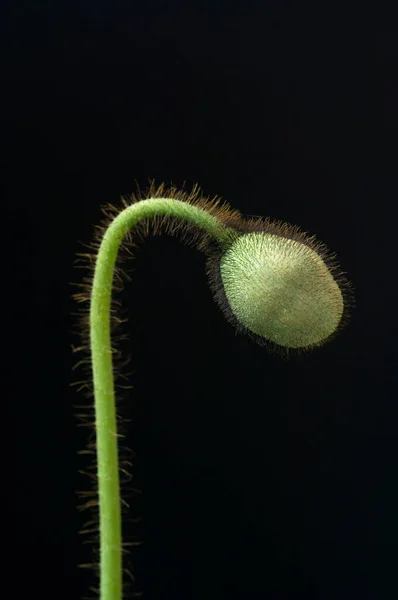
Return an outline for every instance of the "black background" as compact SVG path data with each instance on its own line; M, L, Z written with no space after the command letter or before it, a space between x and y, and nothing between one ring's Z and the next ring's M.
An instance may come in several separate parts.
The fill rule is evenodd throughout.
M127 400L134 415L127 442L137 453L135 485L142 488L143 546L133 552L138 590L150 599L396 599L397 516L396 255L395 217L397 192L398 52L396 20L374 4L373 10L358 4L271 2L93 2L7 2L1 10L2 288L3 293L1 463L3 587L12 597L81 598L96 581L76 565L86 559L75 491L83 485L78 471L85 463L76 453L84 447L86 432L76 427L73 405L80 401L73 386L75 306L71 284L83 276L72 264L101 218L100 207L155 180L189 188L198 182L206 195L219 195L244 214L268 216L298 224L331 247L355 288L357 306L347 329L329 345L306 356L284 361L236 334L213 303L204 272L205 257L172 238L152 238L137 250L133 279L122 295L128 309L133 390Z

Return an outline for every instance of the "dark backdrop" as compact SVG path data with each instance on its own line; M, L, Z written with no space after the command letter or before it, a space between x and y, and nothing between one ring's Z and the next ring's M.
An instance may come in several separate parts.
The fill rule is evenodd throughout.
M396 282L396 234L394 228L397 195L398 53L396 20L380 8L331 3L257 2L83 2L6 2L1 10L2 288L3 293L1 463L3 587L12 597L77 598L87 595L93 577L76 566L87 559L75 491L84 485L78 472L86 462L77 452L84 447L87 432L77 427L73 406L81 399L71 384L76 305L70 298L82 274L72 263L101 217L101 206L148 184L149 179L191 188L197 182L209 196L217 194L245 214L267 216L291 222L316 235L333 250L354 286L357 306L347 329L329 345L306 356L284 361L236 334L213 303L204 272L205 257L172 238L152 238L137 250L133 279L122 296L129 315L127 352L132 352L132 389L124 404L134 420L128 430L128 445L137 452L135 485L144 490L138 502L144 520L139 532L145 543L133 551L136 589L152 599L391 599L396 597L397 521Z

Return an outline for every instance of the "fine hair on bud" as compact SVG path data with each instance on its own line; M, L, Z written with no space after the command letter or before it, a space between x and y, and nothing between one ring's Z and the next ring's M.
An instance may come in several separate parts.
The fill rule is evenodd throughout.
M228 245L219 250L213 249L209 256L207 269L210 285L215 299L227 319L236 329L237 333L246 334L256 342L285 358L295 354L303 354L332 340L348 324L351 309L354 305L353 288L331 253L325 245L303 232L296 226L265 218L247 219L234 217L231 222L234 232Z

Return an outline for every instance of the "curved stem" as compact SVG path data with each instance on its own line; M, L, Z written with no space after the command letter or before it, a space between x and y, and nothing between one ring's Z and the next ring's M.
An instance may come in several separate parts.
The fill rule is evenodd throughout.
M97 255L90 306L90 341L95 404L99 514L100 550L100 600L122 600L122 562L121 511L114 381L110 329L110 316L113 276L119 247L125 235L139 220L156 215L164 215L181 218L203 229L221 243L228 230L216 218L201 208L174 199L154 198L141 201L128 207L119 214L110 225L105 233Z

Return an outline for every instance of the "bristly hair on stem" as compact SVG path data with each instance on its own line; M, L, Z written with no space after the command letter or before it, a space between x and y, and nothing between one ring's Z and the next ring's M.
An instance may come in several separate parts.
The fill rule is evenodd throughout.
M117 216L128 207L148 198L170 198L205 209L220 216L239 213L230 210L226 205L222 206L219 198L204 198L198 186L194 186L191 192L182 191L173 186L158 185L152 181L144 194L140 190L128 197L122 197L118 205L110 204L101 207L103 218L95 227L92 241L88 244L81 243L85 250L76 254L75 266L85 273L80 281L71 285L79 289L72 296L77 305L75 334L79 342L71 348L78 358L72 370L79 373L71 385L87 400L76 405L78 425L88 431L87 448L79 452L90 462L81 472L89 482L88 490L78 491L79 510L89 514L80 532L88 537L85 544L91 550L81 568L92 569L98 583L89 589L98 597L99 593L99 521L96 448L95 416L90 343L90 305L96 261L99 249L106 231ZM122 305L119 298L126 282L130 281L135 248L151 235L177 235L188 245L200 247L210 242L209 237L201 230L177 218L165 215L141 220L125 236L120 246L114 272L111 315L112 356L117 409L118 445L121 498L124 526L128 521L136 524L136 531L140 531L140 516L133 512L141 491L134 488L131 483L135 454L123 444L128 420L120 415L128 411L130 402L126 402L131 385L131 354L124 352L129 335L122 329L127 321L127 308ZM123 597L137 597L142 593L135 589L134 569L129 555L134 547L142 542L138 537L123 543Z

